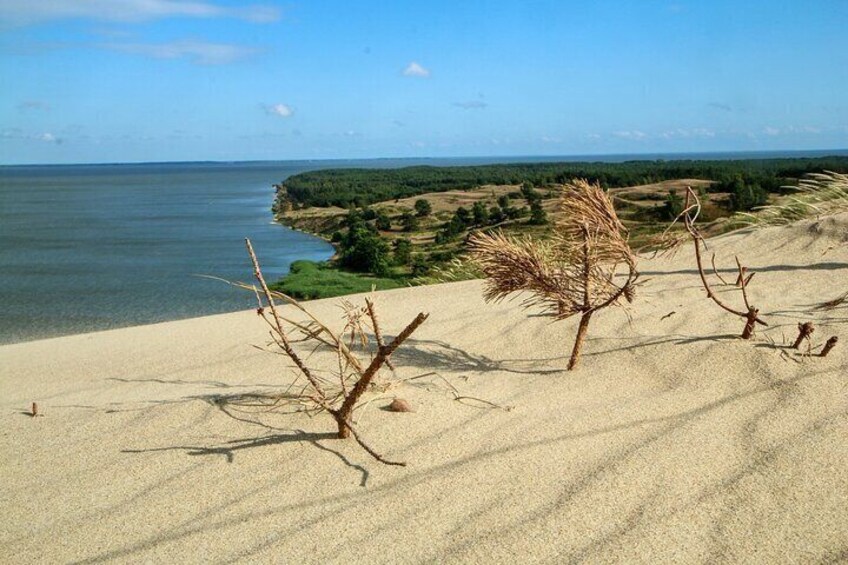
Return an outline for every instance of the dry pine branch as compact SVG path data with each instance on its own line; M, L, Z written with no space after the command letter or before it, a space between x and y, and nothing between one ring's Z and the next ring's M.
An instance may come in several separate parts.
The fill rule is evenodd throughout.
M632 300L637 274L635 257L627 242L627 231L617 216L611 200L599 185L577 180L563 186L559 204L564 215L556 224L551 241L540 241L529 238L510 238L499 232L474 234L469 241L472 258L480 267L486 277L485 300L498 301L516 292L527 292L523 307L540 307L549 315L561 320L579 314L580 321L568 368L573 370L578 362L591 317L598 310L619 303L623 299ZM622 281L617 275L622 269L625 275Z

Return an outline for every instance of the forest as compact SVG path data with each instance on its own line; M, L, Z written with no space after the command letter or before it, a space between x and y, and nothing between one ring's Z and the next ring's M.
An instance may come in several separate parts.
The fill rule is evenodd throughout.
M732 206L740 211L762 204L769 193L780 193L783 186L796 184L798 178L808 173L824 171L848 172L848 156L828 156L828 157L727 160L640 160L617 163L595 162L522 163L451 167L418 166L395 169L336 169L308 172L292 176L277 186L277 207L362 207L378 202L450 190L465 190L484 185L515 185L526 183L539 187L567 182L575 177L598 183L605 189L655 183L667 180L687 178L714 181L710 191L739 194Z

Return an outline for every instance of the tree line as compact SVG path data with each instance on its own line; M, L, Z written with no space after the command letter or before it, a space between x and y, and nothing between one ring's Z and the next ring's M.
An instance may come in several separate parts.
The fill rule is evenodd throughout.
M768 193L780 193L783 186L793 184L804 174L823 171L848 172L848 156L828 157L725 160L645 160L616 163L594 162L526 163L450 167L418 166L395 169L335 169L307 172L292 176L277 186L277 206L312 207L363 207L378 202L416 196L421 194L451 190L467 190L486 184L505 185L530 184L538 187L564 183L574 178L583 178L607 188L624 187L684 178L694 178L715 181L709 192L730 192L733 209L749 209L764 202Z

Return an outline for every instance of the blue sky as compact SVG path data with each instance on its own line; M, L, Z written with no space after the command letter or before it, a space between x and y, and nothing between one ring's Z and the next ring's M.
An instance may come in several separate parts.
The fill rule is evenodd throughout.
M840 149L848 148L848 4L845 0L769 1L445 1L413 2L296 0L255 4L222 0L0 0L0 163L38 163L459 156L572 155L590 154L754 150Z

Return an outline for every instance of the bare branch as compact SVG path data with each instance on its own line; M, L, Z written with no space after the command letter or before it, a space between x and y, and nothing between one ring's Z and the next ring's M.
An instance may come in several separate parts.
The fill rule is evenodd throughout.
M687 192L685 204L685 210L697 210L693 216L688 213L684 215L684 224L694 244L696 262L700 278L708 297L720 307L726 311L746 320L746 325L741 337L747 339L751 337L755 324L768 325L765 321L761 320L756 309L750 306L747 299L746 287L751 278L745 279L742 275L742 266L738 263L742 285L743 298L747 311L743 312L730 307L720 300L710 286L704 271L701 249L703 239L694 224L700 209L700 201L691 187L687 187Z
M713 271L716 276L725 286L729 286L729 284L719 273L716 267L715 261L716 255L717 254L713 253L711 258L711 262L713 270Z
M376 311L372 301L366 297L365 300L368 314L372 322L372 326L377 343L380 348L384 347L384 343L380 329ZM396 370L388 356L386 359L386 364L392 371Z
M325 403L327 396L322 387L315 378L291 346L288 339L270 290L267 285L262 274L259 264L250 240L246 238L245 240L247 249L253 265L254 275L259 282L273 316L276 332L280 339L279 343L286 353L298 367Z

